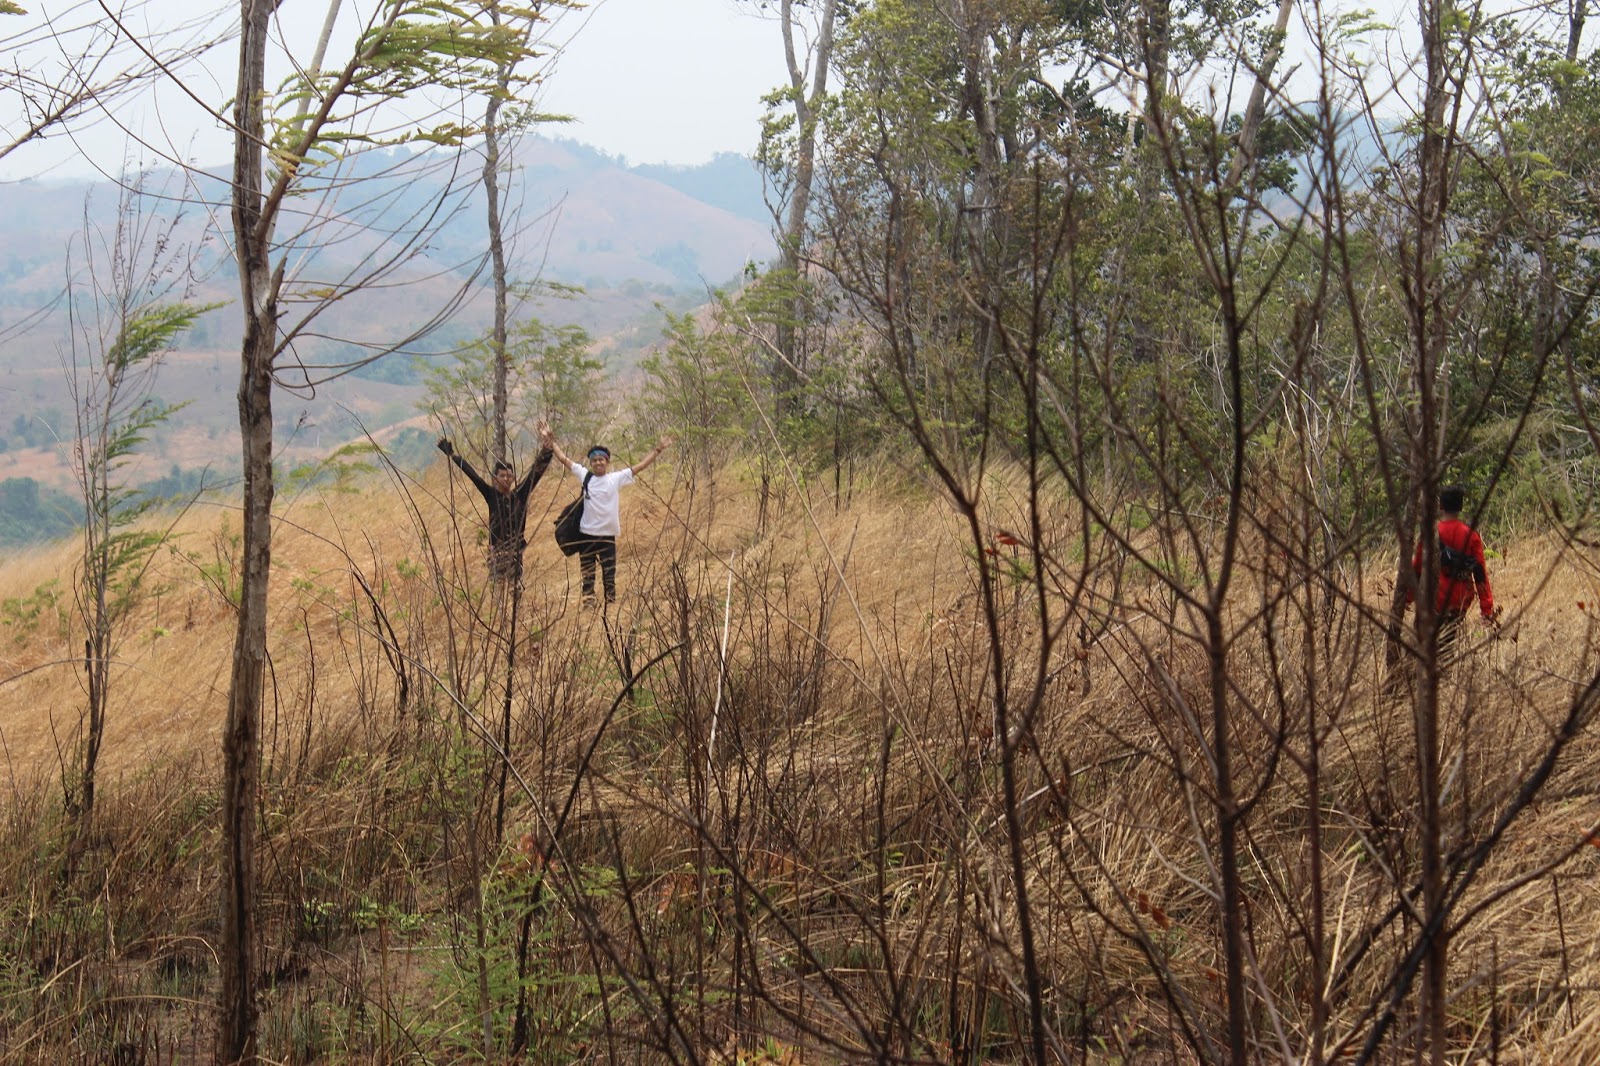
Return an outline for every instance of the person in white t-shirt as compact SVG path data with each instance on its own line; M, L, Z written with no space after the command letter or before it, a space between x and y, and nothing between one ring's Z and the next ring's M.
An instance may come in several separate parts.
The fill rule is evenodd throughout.
M653 450L630 467L612 471L610 449L597 444L587 452L587 467L564 453L547 425L540 426L544 444L552 450L557 461L567 467L581 481L588 477L580 529L585 538L578 551L581 573L581 589L585 603L593 603L597 563L602 575L604 595L607 604L615 599L616 539L620 532L620 491L664 452L673 442L671 437L662 437Z

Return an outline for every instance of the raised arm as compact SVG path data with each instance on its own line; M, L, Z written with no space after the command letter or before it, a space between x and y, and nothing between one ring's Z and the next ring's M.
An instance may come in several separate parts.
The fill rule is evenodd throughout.
M674 442L670 436L663 436L658 442L654 449L638 461L630 465L633 473L638 474L650 465Z
M551 428L546 421L540 421L538 430L545 448L549 450L562 465L569 468L573 465L573 461L560 447ZM548 463L548 457L544 460Z
M440 437L436 445L469 479L486 499L494 489L485 481L481 477L469 463L458 455L454 449L453 444L448 437Z
M545 445L539 451L529 472L515 490L520 495L526 495L541 479L552 459L552 449Z

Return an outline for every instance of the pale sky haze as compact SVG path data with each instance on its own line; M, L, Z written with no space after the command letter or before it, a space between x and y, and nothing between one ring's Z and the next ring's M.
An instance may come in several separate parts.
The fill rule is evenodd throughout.
M543 126L538 133L581 141L635 163L698 164L723 151L751 155L758 144L761 97L785 80L778 27L747 0L600 0L563 14L548 35L556 50L538 103L543 112L571 115L571 123ZM166 85L116 109L116 119L49 138L0 160L0 181L40 176L63 178L117 173L125 159L148 165L161 162L135 141L159 146L159 153L206 165L225 164L231 150L225 130L183 95ZM203 100L221 102L232 94L234 44L219 47L201 69L191 65L184 78ZM306 30L305 56L327 9L324 0L286 0L278 15L281 25ZM26 0L29 15L0 21L0 51L29 22L62 15L71 1ZM149 0L143 12L151 22L196 18L195 0ZM14 101L0 100L0 135L19 127ZM236 6L203 0L222 27L237 22ZM353 13L370 8L370 1L345 0L340 28L353 25ZM53 69L47 45L38 44L37 70Z
M566 19L588 18L559 59L544 94L545 109L574 115L575 122L546 130L626 156L631 163L701 163L721 151L752 155L758 144L761 97L785 80L781 40L776 23L752 13L753 5L727 0L605 0Z
M763 96L786 80L779 30L773 17L760 14L760 0L595 0L586 7L562 12L547 36L553 50L538 105L544 112L570 115L573 122L540 127L538 133L577 140L634 163L699 164L722 151L750 155L757 148ZM160 84L114 109L114 121L83 122L0 160L0 181L29 178L116 175L131 166L155 166L173 158L211 167L226 165L232 149L225 127L170 84ZM0 60L48 78L63 65L59 46L36 28L46 20L104 23L99 0L20 0L30 15L0 18ZM237 22L237 0L102 0L108 5L135 4L129 25L137 32L184 23L209 23L212 36ZM1415 55L1414 19L1388 5L1396 30L1365 42L1374 50L1368 74L1402 78ZM217 107L233 94L236 47L231 41L217 48L205 63L188 65L182 74L191 93ZM282 0L274 31L293 38L296 57L307 63L330 0ZM1313 98L1316 67L1305 20L1327 11L1302 7L1290 27L1288 57L1280 73L1292 71L1290 96ZM331 61L342 52L379 0L343 0ZM15 94L0 94L0 145L22 125ZM1404 111L1404 96L1379 91L1378 111ZM1248 89L1247 78L1222 83L1224 93ZM269 73L269 84L289 70L281 61ZM1203 86L1182 86L1193 99L1204 99ZM1513 0L1487 0L1497 10Z

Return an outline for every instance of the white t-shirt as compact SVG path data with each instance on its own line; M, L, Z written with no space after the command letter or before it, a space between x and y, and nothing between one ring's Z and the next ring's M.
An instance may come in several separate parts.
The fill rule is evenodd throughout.
M621 488L634 482L633 470L629 468L590 477L580 525L580 532L594 536L620 536L620 513L619 498ZM581 482L590 472L585 465L574 461L569 469Z

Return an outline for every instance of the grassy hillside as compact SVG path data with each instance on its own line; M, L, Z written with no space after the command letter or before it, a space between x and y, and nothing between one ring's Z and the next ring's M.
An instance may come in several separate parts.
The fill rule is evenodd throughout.
M420 478L280 497L261 809L265 1055L291 1062L500 1061L519 1043L534 1061L1022 1061L1034 1045L1021 988L1038 980L1051 1057L1070 1062L1192 1062L1194 1041L1220 1032L1219 921L1202 777L1206 664L1195 659L1184 608L1138 574L1078 568L1095 595L1097 628L1068 611L1077 590L1038 587L1005 519L1020 504L1005 473L986 486L986 541L974 545L961 518L916 484L875 477L846 501L788 485L758 529L756 493L737 469L695 483L668 458L625 494L619 602L608 615L579 608L575 568L554 549L548 521L576 484L553 476L534 493L526 587L515 612L484 589L477 496L437 463ZM101 765L103 799L69 882L61 794L81 715L70 547L37 549L0 566L0 724L7 798L0 843L0 1062L197 1062L209 1053L218 862L216 778L231 647L238 522L225 502L187 513L123 632ZM1361 1034L1416 935L1405 916L1417 834L1406 685L1385 686L1380 622L1394 563L1378 552L1313 614L1289 604L1256 629L1267 595L1240 610L1232 667L1237 772L1254 807L1244 869L1255 992L1251 1059L1269 1063L1300 1052L1312 1001L1326 1003L1331 1034ZM1463 856L1490 840L1453 932L1452 1034L1461 1055L1545 1062L1593 1061L1599 851L1586 845L1600 799L1595 743L1584 730L1555 763L1539 802L1493 835L1480 827L1533 774L1593 664L1599 577L1551 540L1502 544L1492 577L1508 619L1496 640L1475 631L1443 684L1450 797ZM1037 706L1006 755L996 734L996 691L1013 707ZM1251 540L1248 580L1265 593L1281 577L1273 550ZM1068 555L1080 517L1061 502L1050 549ZM1410 1003L1400 1001L1396 1049L1409 1046ZM1315 760L1295 721L1314 714ZM1282 660L1314 646L1298 673Z
M535 319L553 327L580 326L592 338L590 353L613 379L625 378L660 340L667 310L680 313L707 303L711 289L737 280L746 266L772 254L771 222L760 209L761 179L749 160L731 155L689 168L634 167L574 142L531 136L519 140L507 184L507 236L512 280L532 290L512 303L512 326ZM277 399L282 459L291 464L315 459L371 433L386 444L413 423L426 367L447 365L457 350L486 335L494 308L482 267L488 250L482 192L431 154L401 149L357 155L347 165L364 180L342 190L323 209L347 216L338 238L310 251L297 268L317 277L360 275L405 240L404 228L429 220L428 238L384 285L348 295L319 318L314 334L296 340L295 359L336 366L400 345L401 349L366 368L304 389L290 372ZM71 366L91 362L97 353L69 330L63 289L70 274L83 315L93 270L81 246L96 246L116 231L120 199L113 183L26 181L8 185L0 210L0 392L0 481L28 479L54 490L68 490L73 482L63 442L72 436ZM137 481L207 470L209 482L237 477L238 279L215 227L227 219L227 186L214 176L157 172L144 176L143 225L159 227L183 282L172 295L219 306L200 318L161 371L157 392L167 403L182 404L134 473ZM456 310L442 327L410 344L405 339L451 305ZM0 528L0 546L16 540ZM560 283L557 294L534 283ZM446 208L425 211L437 198Z
M749 261L762 262L774 253L770 213L761 208L762 179L749 160L728 155L694 168L633 167L577 142L530 136L518 140L506 184L506 229L510 276L518 283L553 282L585 289L588 299L539 306L534 312L581 324L598 337L629 328L658 301L672 303L736 279ZM308 251L299 269L322 279L360 273L404 242L422 218L430 223L424 239L385 287L360 293L329 315L319 333L343 342L397 341L448 304L462 284L471 287L453 325L467 336L481 335L493 313L479 276L488 249L483 192L435 154L400 149L358 155L348 162L350 183L332 195L324 210L348 215L349 226ZM25 181L8 184L0 214L0 369L58 369L71 340L60 299L69 273L83 295L92 265L79 245L114 233L122 205L113 182ZM237 273L216 227L227 218L228 184L202 170L186 174L158 171L138 177L145 196L131 201L144 226L160 226L197 301L238 299ZM236 310L228 309L210 317L189 339L197 349L238 337Z

